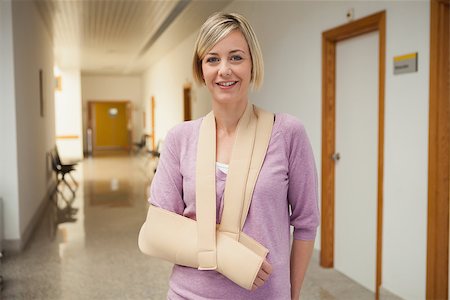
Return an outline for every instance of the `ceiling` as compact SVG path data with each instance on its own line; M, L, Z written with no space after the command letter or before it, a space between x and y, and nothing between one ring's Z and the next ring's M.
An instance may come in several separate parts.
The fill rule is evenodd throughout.
M158 59L175 47L200 27L203 22L211 13L223 9L232 0L211 0L207 1L181 0L152 1L148 0L78 0L71 1L52 0L34 0L53 41L54 51L56 64L61 68L79 68L83 74L140 74Z

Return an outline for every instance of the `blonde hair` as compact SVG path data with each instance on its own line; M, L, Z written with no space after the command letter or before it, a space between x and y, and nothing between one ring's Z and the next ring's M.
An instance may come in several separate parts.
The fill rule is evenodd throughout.
M201 28L194 47L193 66L193 72L194 80L201 84L204 84L202 65L202 61L208 52L210 50L222 39L234 30L238 30L242 33L246 40L249 48L252 64L251 77L250 81L253 87L258 88L262 86L264 71L262 52L256 36L253 29L247 20L243 16L236 13L227 13L219 12L210 16L204 23Z

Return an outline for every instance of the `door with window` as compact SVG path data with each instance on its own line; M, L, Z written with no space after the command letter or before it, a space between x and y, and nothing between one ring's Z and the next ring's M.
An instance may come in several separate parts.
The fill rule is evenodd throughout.
M130 109L131 105L129 101L117 101L113 102L101 101L89 101L89 127L92 131L91 140L94 152L106 150L130 150L131 140L131 130Z

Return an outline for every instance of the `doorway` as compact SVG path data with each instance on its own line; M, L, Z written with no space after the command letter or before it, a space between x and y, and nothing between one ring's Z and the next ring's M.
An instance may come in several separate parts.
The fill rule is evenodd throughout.
M367 211L371 205L376 212L372 217L374 234L372 254L366 255L373 255L373 279L369 278L364 279L375 293L376 298L379 299L379 289L381 285L382 238L383 185L384 106L385 58L385 43L386 13L383 11L324 32L322 36L322 183L322 214L321 237L321 253L320 262L321 266L330 268L335 267L335 256L340 254L335 252L335 247L340 245L336 241L336 225L344 228L345 224L344 220L336 220L343 217L335 213L343 207L337 207L337 200L348 198L345 189L345 182L338 181L344 176L338 174L346 171L338 168L338 164L344 165L344 160L354 160L348 153L339 153L339 148L345 140L338 133L349 124L341 123L342 115L338 111L341 104L337 105L336 100L341 92L337 90L337 83L341 78L342 74L337 73L337 62L338 42L349 42L352 38L359 37L372 39L368 43L374 47L379 60L375 66L375 77L377 81L375 88L375 95L370 104L375 112L370 123L373 128L367 129L371 132L372 154L373 160L366 160L373 170L370 185L372 200L367 200L366 205L360 208ZM353 115L357 118L361 117L358 112ZM358 153L363 155L367 153Z
M130 151L131 145L131 105L130 101L88 101L88 128L91 132L91 141L90 141L94 155L108 151Z

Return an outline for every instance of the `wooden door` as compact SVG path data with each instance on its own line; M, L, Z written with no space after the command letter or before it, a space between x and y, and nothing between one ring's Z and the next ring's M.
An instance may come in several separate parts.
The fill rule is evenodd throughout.
M90 115L89 125L92 130L92 142L94 153L97 151L108 150L125 150L129 151L131 146L131 127L130 116L131 106L129 101L89 101L89 117Z

